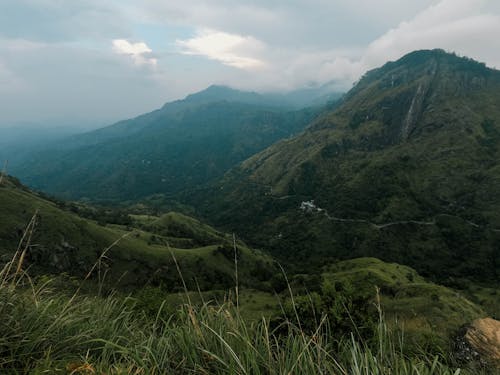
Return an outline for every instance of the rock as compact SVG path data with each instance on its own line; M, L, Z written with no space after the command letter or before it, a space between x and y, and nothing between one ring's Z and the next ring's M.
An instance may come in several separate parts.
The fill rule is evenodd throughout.
M490 318L475 319L468 328L465 334L465 338L468 344L486 361L493 364L498 367L500 367L500 321Z

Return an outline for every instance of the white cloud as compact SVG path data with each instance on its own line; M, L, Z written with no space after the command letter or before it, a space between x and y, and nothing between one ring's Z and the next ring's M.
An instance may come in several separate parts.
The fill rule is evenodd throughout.
M0 99L2 110L0 114L0 126L24 121L69 126L79 123L92 123L106 125L118 120L141 114L159 107L168 99L172 100L183 94L164 89L176 86L160 67L153 69L139 69L133 62L129 62L129 56L114 53L109 46L109 41L102 45L102 49L87 48L71 43L50 43L46 45L18 40L8 40L0 37Z
M354 44L366 44L402 19L412 16L437 0L379 0L375 1L359 0L258 0L246 1L224 0L185 0L181 1L169 0L142 0L140 9L134 10L135 18L139 14L145 19L150 19L160 23L167 22L179 25L217 30L238 35L250 35L269 45L277 45L281 47L338 48Z
M500 17L498 7L494 7L491 0L438 0L414 1L386 0L360 7L361 0L310 0L317 4L313 13L303 0L291 4L260 2L256 1L251 8L239 6L234 7L230 16L228 0L217 0L214 7L207 8L200 5L199 0L187 0L186 8L177 7L172 3L161 3L172 11L177 8L179 16L187 22L195 20L209 25L192 38L175 42L185 54L201 55L228 65L245 69L245 74L233 75L227 74L224 83L244 89L262 90L291 89L314 83L335 82L339 90L346 90L366 71L379 66L390 60L396 60L405 54L418 49L442 48L486 62L489 66L500 67L500 44L496 38L500 33ZM380 10L378 19L381 25L390 18L394 26L363 44L356 43L358 29L351 29L343 18L363 20L376 9ZM331 32L328 31L323 21L330 16L335 22L330 22ZM284 35L297 43L284 42L275 34ZM307 21L307 31L299 21L301 16ZM307 35L309 39L305 41L295 33ZM339 24L345 32L335 33ZM368 24L360 29L371 30ZM400 18L396 21L393 10ZM345 45L338 41L343 38ZM278 14L285 20L279 20ZM245 19L243 11L248 15Z
M500 54L499 50L500 44L498 37L500 33L500 15L486 11L482 7L487 3L482 0L441 0L440 2L419 13L410 21L402 22L395 28L390 30L369 45L363 57L363 65L368 69L384 63L388 60L394 60L405 54L414 50L440 48L481 60L491 66L500 67Z
M113 51L116 53L130 56L137 65L146 65L157 66L157 59L152 57L151 56L152 50L148 47L146 43L142 42L132 43L124 39L116 39L112 41L113 47Z
M225 65L242 69L253 69L262 67L266 65L264 61L251 55L261 52L264 47L263 43L256 39L250 36L244 36L217 31L215 30L205 29L199 31L195 37L185 40L177 40L176 43L181 49L181 53L191 55L197 55L204 56L210 59L218 61Z
M255 0L247 1L225 0L144 0L139 2L130 0L78 0L68 1L42 0L0 0L0 63L0 102L4 103L0 116L0 123L6 119L48 118L54 114L73 116L117 119L140 113L215 83L251 90L285 90L332 81L339 90L347 90L364 72L416 49L441 48L485 62L490 66L500 68L500 0ZM220 63L207 63L206 58Z
M492 67L500 68L500 15L497 8L493 8L490 2L482 0L439 0L408 20L400 22L397 26L389 30L363 48L323 50L319 49L311 50L300 49L283 51L280 58L275 55L270 59L275 67L275 73L267 81L270 85L286 81L290 87L299 87L311 81L321 83L331 80L337 83L337 87L345 90L365 72L381 65L390 60L396 60L406 54L415 50L440 48L479 60Z
M8 68L5 64L0 61L0 92L9 93L20 91L26 87L25 83Z
M145 43L141 42L135 43L131 43L126 40L122 39L113 40L113 46L116 52L125 54L129 54L133 55L153 52Z

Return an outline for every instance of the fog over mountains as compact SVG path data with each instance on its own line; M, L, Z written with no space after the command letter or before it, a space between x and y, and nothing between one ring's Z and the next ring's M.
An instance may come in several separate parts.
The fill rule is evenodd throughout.
M157 110L98 129L76 134L53 131L10 130L10 138L4 137L2 153L12 161L7 174L0 175L0 259L13 259L16 283L23 268L35 287L48 278L56 285L56 301L66 301L66 293L86 293L96 305L126 301L119 311L147 322L165 317L170 331L191 325L196 314L214 314L224 323L262 318L263 332L271 332L276 342L298 335L288 316L293 316L300 326L298 338L321 334L318 316L335 330L320 339L335 338L355 346L358 339L371 350L378 350L380 329L388 329L385 340L394 340L391 330L408 334L407 362L431 357L433 370L437 363L432 350L441 350L443 374L457 373L454 368L495 370L496 363L491 354L499 315L500 245L500 72L472 59L438 49L414 51L368 72L345 95L334 91L330 85L281 94L260 94L217 85L164 105ZM21 310L55 303L37 295L36 303L5 304ZM7 290L10 298L31 298L20 282ZM187 298L189 322L179 323L183 306L182 298ZM472 331L476 337L494 337L478 343L469 339ZM252 325L242 331L256 334ZM342 359L352 365L351 356ZM80 304L74 296L69 303ZM196 328L187 337L196 337ZM341 349L352 353L352 346Z
M260 94L235 90L224 86L211 86L205 90L188 96L184 99L168 103L156 111L97 130L65 138L54 133L42 133L48 142L45 148L41 138L35 143L35 133L32 144L19 142L16 147L23 149L24 153L13 153L11 160L11 170L30 185L56 195L74 198L84 197L104 200L135 199L157 193L169 195L204 184L224 174L228 169L276 141L301 131L325 105L333 105L342 94L331 91L330 85L314 88L310 88L285 94Z
M500 366L500 0L295 0L291 1L193 0L0 0L0 374L77 374L309 375L326 374L431 375L497 375Z

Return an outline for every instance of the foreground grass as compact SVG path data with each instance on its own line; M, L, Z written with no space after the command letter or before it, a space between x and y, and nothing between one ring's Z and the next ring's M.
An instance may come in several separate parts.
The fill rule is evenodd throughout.
M206 374L445 374L478 374L448 366L442 357L424 354L408 357L404 355L400 343L394 341L382 322L379 326L376 345L369 346L354 336L338 340L330 329L327 317L323 317L315 332L307 334L301 330L300 323L291 318L275 326L264 318L253 322L243 318L231 301L215 307L207 303L198 307L188 304L180 308L175 315L166 314L163 305L153 317L136 309L133 299L112 297L69 297L50 290L49 285L30 286L26 278L8 280L4 278L0 292L0 373L15 374Z

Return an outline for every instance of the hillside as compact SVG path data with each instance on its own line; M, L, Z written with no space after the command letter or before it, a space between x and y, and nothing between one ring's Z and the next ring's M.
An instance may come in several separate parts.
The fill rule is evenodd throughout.
M27 248L25 267L33 275L66 273L81 279L92 270L91 280L100 281L105 278L107 287L130 288L140 288L146 285L159 286L171 291L182 290L182 284L175 264L177 260L188 287L193 290L222 289L234 286L234 255L233 238L193 219L177 213L169 213L159 217L133 216L129 225L104 224L78 216L69 210L64 210L55 203L25 188L14 179L4 179L0 187L0 206L2 210L0 217L0 251L2 263L8 262L21 242L21 249ZM242 286L267 287L264 281L269 279L275 270L270 257L237 242L240 281ZM31 240L23 239L24 230L33 217L35 218Z
M481 363L458 363L452 354L442 353L429 336L426 346L411 350L404 339L394 336L381 320L376 333L364 340L359 338L357 334L341 339L335 325L329 325L335 321L324 316L314 334L305 333L294 317L283 322L278 330L265 318L252 321L243 318L239 309L229 302L216 307L206 303L199 307L187 304L168 314L163 305L151 316L139 311L130 299L121 300L115 297L85 297L71 298L55 293L46 287L37 287L37 293L31 290L23 291L18 284L2 280L2 309L5 324L0 325L3 353L0 369L6 373L26 373L81 374L104 373L129 374L138 373L255 374L337 374L393 374L397 375L424 374L463 375L496 374L495 368L487 368Z
M168 103L156 111L91 132L71 137L50 145L43 151L37 151L16 161L16 154L11 157L11 172L31 187L62 197L74 199L85 198L113 202L143 198L153 194L162 194L169 197L183 190L195 190L208 182L220 177L229 169L250 156L277 141L300 131L316 115L317 109L296 110L283 98L244 92L220 86L212 86L201 92L190 95L183 100Z
M0 126L0 160L4 161L11 159L15 162L23 160L35 151L44 149L49 144L55 144L63 139L85 131L89 131L89 128L76 125L71 127L55 126L50 126L39 124L18 124L11 126Z
M461 326L470 322L475 318L486 316L485 312L478 306L456 291L428 281L411 268L399 264L383 262L375 258L359 258L340 262L323 267L323 276L325 285L332 285L342 293L346 295L363 296L368 300L373 299L375 286L380 289L380 302L387 321L391 324L404 328L405 334L412 340L421 340L434 335L447 339L454 334Z
M412 266L424 276L453 285L466 278L497 283L500 278L500 163L500 72L488 68L483 64L438 50L414 52L367 73L347 95L337 109L323 112L304 132L293 138L281 141L245 161L216 185L209 200L202 194L185 198L198 206L203 214L214 222L268 247L272 253L290 264L318 266L327 260L371 256Z
M15 178L6 178L0 186L0 205L3 209L0 225L0 251L2 263L7 262L19 246L28 250L23 266L32 276L65 274L81 281L95 265L99 265L91 275L90 281L104 280L107 287L133 291L136 296L159 308L165 297L171 305L185 300L165 293L181 291L181 282L173 258L177 261L189 289L193 290L192 301L199 299L198 287L205 291L207 300L213 299L214 292L234 287L234 251L232 237L188 216L172 212L159 216L131 214L127 225L101 223L76 215L71 204L51 201L19 184ZM428 282L409 267L386 263L374 258L361 258L349 261L326 264L316 279L308 276L290 274L291 288L300 294L303 288L324 291L333 286L346 297L361 297L371 302L375 297L375 287L379 287L385 312L391 317L407 322L416 318L420 322L438 327L441 335L448 334L462 324L484 314L479 307L449 289ZM273 266L271 258L238 242L238 268L241 286L250 289L242 291L241 300L243 309L259 315L273 306L272 310L275 315L280 313L275 293L280 292L283 301L289 298L286 285L281 285L284 276ZM35 223L30 241L21 240L26 227L34 216ZM451 311L429 316L430 307L436 304ZM153 289L143 289L146 285L150 288L160 287L156 293Z

